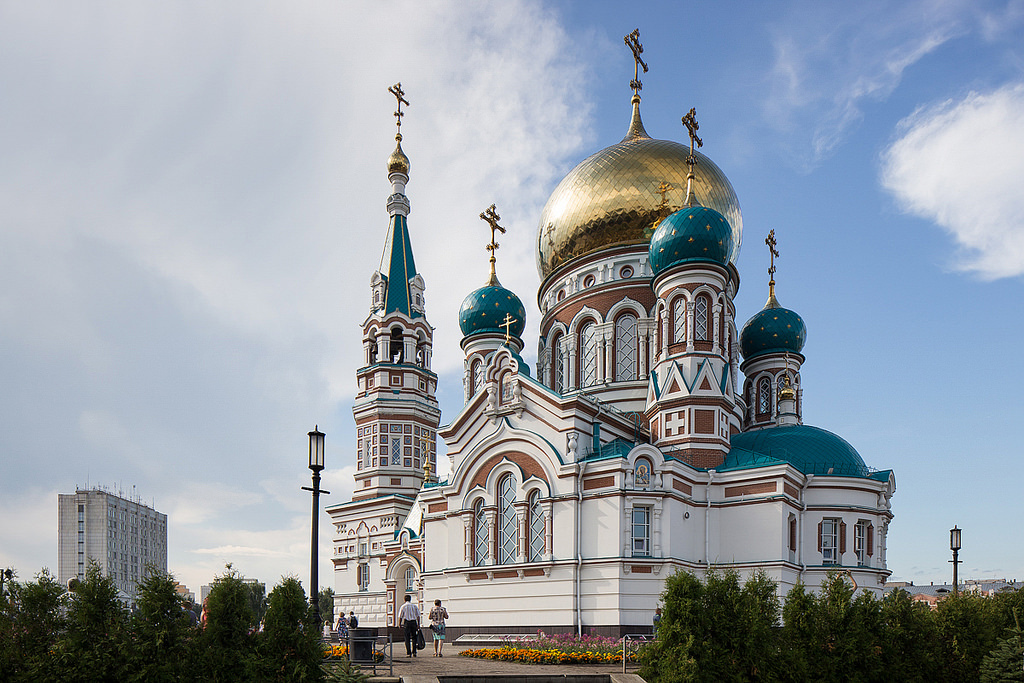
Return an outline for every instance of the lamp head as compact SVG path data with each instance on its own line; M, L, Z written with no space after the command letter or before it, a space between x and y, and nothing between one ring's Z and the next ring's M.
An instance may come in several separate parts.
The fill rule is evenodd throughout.
M325 434L319 431L316 425L314 430L308 433L309 439L309 469L316 471L324 470L324 440Z
M954 528L950 530L950 546L951 550L957 551L961 549L961 530L955 525Z

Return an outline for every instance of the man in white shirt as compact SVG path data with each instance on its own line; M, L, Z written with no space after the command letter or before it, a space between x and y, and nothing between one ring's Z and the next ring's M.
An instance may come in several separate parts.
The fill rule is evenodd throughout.
M404 603L400 609L398 615L398 622L404 628L405 644L407 652L407 657L416 657L416 638L419 627L420 612L418 606L411 601L411 594L406 594Z

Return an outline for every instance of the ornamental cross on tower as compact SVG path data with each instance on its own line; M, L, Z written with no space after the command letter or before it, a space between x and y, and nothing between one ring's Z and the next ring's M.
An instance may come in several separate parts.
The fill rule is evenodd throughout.
M695 196L693 190L693 186L695 179L694 168L697 161L695 154L695 147L702 147L703 143L701 139L697 136L697 130L699 130L699 124L697 120L695 108L691 108L689 112L681 118L681 121L688 131L690 139L690 152L687 158L688 169L687 182L687 191L684 205L690 207L694 206L696 202Z
M633 90L635 96L639 96L639 92L642 88L642 84L639 77L639 69L642 67L644 73L648 73L648 65L642 60L643 47L639 39L640 33L638 28L623 38L625 45L631 49L635 61L634 68L634 78L630 81L630 86Z
M772 229L765 241L766 245L769 247L770 255L770 266L768 270L770 277L769 287L770 289L770 298L774 298L774 285L775 287L774 274L776 271L774 260L779 257L779 253L776 248L776 241L774 233L774 229Z
M511 316L508 312L500 325L501 328L502 326L505 330L505 344L508 345L510 341L510 330L511 326L519 321Z
M480 214L480 218L490 225L491 233L491 241L485 248L491 253L490 260L490 277L489 284L496 284L495 264L496 262L495 251L500 247L496 240L496 232L506 233L506 229L498 224L501 219L500 215L496 212L496 207L493 203L486 211Z
M394 113L398 130L396 137L397 141L401 141L401 118L405 115L402 111L402 104L409 106L409 102L404 98L405 93L402 89L400 81L394 85L388 88L389 92L395 96L397 101L397 109Z

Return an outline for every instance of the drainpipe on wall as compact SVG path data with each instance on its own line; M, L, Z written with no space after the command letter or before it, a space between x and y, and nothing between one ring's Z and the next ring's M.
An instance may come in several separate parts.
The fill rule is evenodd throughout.
M582 637L581 594L582 543L581 538L581 525L583 494L582 481L586 462L578 452L577 458L577 494L576 517L576 557L574 586L577 636Z
M801 503L800 514L798 518L798 559L800 566L800 570L798 576L798 580L802 583L803 575L806 569L804 561L804 540L803 536L804 532L804 519L807 507L806 498L806 490L810 484L814 476L813 474L807 474L800 492L800 501Z
M708 471L708 483L706 489L706 503L705 526L705 557L707 569L710 569L709 532L711 505L711 488L716 471L712 469Z

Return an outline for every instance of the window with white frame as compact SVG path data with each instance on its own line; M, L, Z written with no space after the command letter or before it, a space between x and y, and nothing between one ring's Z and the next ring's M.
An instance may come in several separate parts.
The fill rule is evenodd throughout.
M414 567L407 567L404 572L405 588L406 592L414 592L416 573Z
M358 566L358 574L357 578L359 591L367 591L369 586L369 565L366 563L360 563Z
M709 306L707 296L701 295L695 299L695 341L709 341Z
M616 360L615 381L628 381L637 379L637 360L638 356L637 319L634 315L621 315L616 321L615 330L615 356Z
M651 553L650 530L650 507L646 506L635 506L632 512L632 543L631 545L633 557L649 557Z
M536 562L541 560L545 547L545 519L543 510L540 501L540 492L535 490L530 495L528 499L529 531L529 561Z
M498 564L505 564L515 563L517 559L518 537L518 520L515 508L515 484L511 474L504 476L498 483Z
M395 437L391 439L391 465L401 465L402 445L401 437Z
M675 300L673 307L673 319L674 331L673 338L676 343L685 342L686 318L686 300L681 296Z
M556 392L561 393L565 390L565 377L563 351L563 343L564 337L560 335L553 341L551 349L553 370L552 373L553 388Z
M484 512L482 500L478 500L475 504L473 510L473 557L474 565L480 566L485 564L487 560L488 540L488 534L486 517Z
M758 384L758 414L769 414L771 405L771 383L770 379L766 377L762 377Z
M869 537L870 531L869 522L865 520L859 520L855 526L854 535L854 549L858 566L867 566L869 554Z
M472 370L472 393L475 394L481 390L483 386L483 364L480 360L473 361Z
M819 544L822 557L822 565L839 564L840 560L840 538L841 520L837 518L824 518L819 527Z
M587 323L580 332L580 383L581 387L596 385L598 356L597 351L598 344L597 342L596 327L595 323Z

